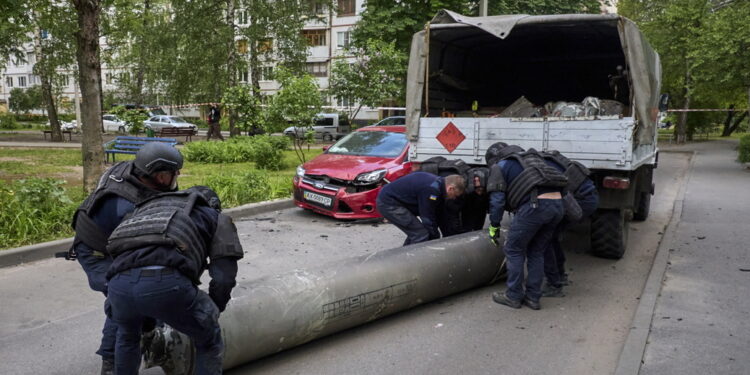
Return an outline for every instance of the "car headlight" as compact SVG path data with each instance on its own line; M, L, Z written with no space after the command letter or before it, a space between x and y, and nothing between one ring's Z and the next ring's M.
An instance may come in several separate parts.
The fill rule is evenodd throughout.
M305 169L301 167L303 166L301 165L296 168L296 175L300 177L304 177L305 173Z
M365 185L374 184L380 182L385 176L388 170L384 169L376 170L371 172L361 173L355 178L353 183L356 185Z

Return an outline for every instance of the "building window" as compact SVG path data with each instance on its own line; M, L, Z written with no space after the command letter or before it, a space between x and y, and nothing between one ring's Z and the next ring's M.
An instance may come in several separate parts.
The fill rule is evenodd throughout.
M248 41L243 39L241 40L236 41L238 54L239 53L242 54L247 54L248 52Z
M18 86L21 87L26 87L26 77L22 76L19 76L18 79Z
M258 51L262 53L269 53L273 51L273 39L271 38L266 38L258 41Z
M338 0L338 10L337 12L338 16L354 16L356 8L356 0Z
M109 85L111 85L113 82L113 74L111 73L106 73L105 78L105 83Z
M60 78L60 82L61 86L66 87L68 87L70 82L69 80L69 76L67 75L62 75Z
M31 86L33 86L37 84L38 80L37 76L33 75L29 75L28 77L28 81Z
M130 76L128 72L123 72L119 74L118 79L118 83L123 84L128 84L130 80Z
M239 71L238 70L238 75L239 81L245 83L249 81L249 74L248 70L244 69Z
M326 46L326 30L303 30L303 35L307 40L309 46Z
M318 15L325 14L326 8L325 10L325 5L324 3L317 0L310 0L309 4L311 13L314 14Z
M14 86L13 83L13 77L8 76L7 78L6 76L6 86L9 87L9 88Z
M241 25L245 25L248 24L248 14L247 10L238 10L236 20L237 18L237 24Z
M313 76L318 77L326 77L328 72L327 62L312 62L306 64L306 68L307 72Z
M350 99L346 97L337 97L336 100L338 106L341 107L349 107L353 104L352 103Z
M350 41L350 35L351 35L350 31L347 31L343 32L337 32L337 48L340 49L345 49L349 47Z
M264 81L268 81L273 80L273 67L269 66L265 66L267 67L260 67L259 70L259 80Z

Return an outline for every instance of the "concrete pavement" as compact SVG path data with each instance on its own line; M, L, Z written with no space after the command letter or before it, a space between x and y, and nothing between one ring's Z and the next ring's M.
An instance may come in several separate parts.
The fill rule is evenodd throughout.
M695 151L693 166L686 187L681 213L674 235L666 250L669 254L660 294L657 300L647 344L639 374L750 374L750 358L747 354L750 346L750 255L747 248L750 243L750 172L737 162L736 140L721 140L694 144L687 146Z

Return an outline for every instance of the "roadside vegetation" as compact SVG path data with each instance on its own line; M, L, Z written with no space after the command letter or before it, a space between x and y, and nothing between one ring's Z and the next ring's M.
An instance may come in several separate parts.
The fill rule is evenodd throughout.
M81 185L83 168L79 149L34 149L2 148L0 155L0 249L4 249L73 236L70 226L72 214L85 197ZM274 168L261 168L256 158L233 161L228 157L217 157L210 154L224 154L229 152L221 147L235 144L270 144L271 140L253 141L244 136L230 142L192 142L182 149L187 158L179 180L180 189L196 185L207 185L217 191L225 208L266 200L289 197L292 191L292 181L298 161L297 155L292 151L283 148L255 153L275 155ZM213 152L204 150L201 155L213 161L205 162L189 158L190 149L202 148L216 147ZM289 141L283 137L263 137L273 139L277 146L285 143L288 147ZM305 150L307 159L322 153L320 149ZM133 156L118 156L118 160L130 160Z
M739 153L738 157L738 161L745 163L750 163L750 134L741 137L738 149Z

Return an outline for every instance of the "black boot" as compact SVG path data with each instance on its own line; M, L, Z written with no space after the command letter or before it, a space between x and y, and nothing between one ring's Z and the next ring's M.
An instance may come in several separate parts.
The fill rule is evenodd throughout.
M107 359L103 358L102 361L101 375L114 375L114 361L111 359Z
M540 310L541 308L539 301L533 301L528 298L529 297L525 297L522 301L523 305L525 305L533 310Z
M564 297L565 295L563 291L563 287L561 286L557 286L557 287L549 284L545 284L544 288L542 290L542 297Z
M513 308L517 309L521 308L521 301L516 301L511 299L507 297L505 293L495 292L494 292L492 296L493 301L499 304L505 305L510 307Z

